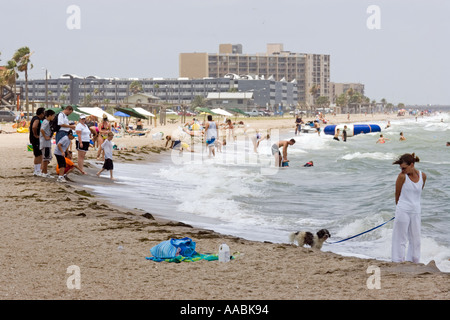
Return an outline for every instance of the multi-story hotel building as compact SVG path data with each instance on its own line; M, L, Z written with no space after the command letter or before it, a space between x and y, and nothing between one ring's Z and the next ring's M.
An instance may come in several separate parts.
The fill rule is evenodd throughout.
M216 78L231 74L250 76L257 79L272 79L278 81L284 81L291 82L297 85L298 95L298 101L312 105L315 97L322 96L326 96L330 97L329 87L330 77L330 55L320 54L294 53L283 49L283 44L267 44L267 50L265 53L247 54L242 53L242 45L238 44L219 44L219 53L180 53L179 58L179 77L196 78L211 77ZM314 86L317 90L314 97L311 90Z
M341 94L346 92L350 89L351 89L355 92L357 92L364 96L364 92L365 88L364 84L358 83L340 83L330 82L330 100L331 104L336 102L336 98L340 96Z
M222 94L221 98L219 93L238 92L252 93L255 106L276 112L283 112L291 110L297 106L297 86L293 83L283 81L246 79L229 77L192 79L184 78L171 79L161 78L128 79L108 78L101 78L93 76L83 77L72 75L66 75L57 79L46 79L28 80L29 100L36 104L48 105L57 104L71 104L84 105L87 101L101 105L116 105L124 102L126 98L133 94L130 84L137 81L141 86L142 92L154 96L157 101L174 105L188 105L198 96L207 97L209 93L218 93L224 108L228 103ZM25 80L18 80L15 85L24 92Z

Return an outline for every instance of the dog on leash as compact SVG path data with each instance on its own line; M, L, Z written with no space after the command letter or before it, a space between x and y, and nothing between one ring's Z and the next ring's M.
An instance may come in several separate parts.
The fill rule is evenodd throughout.
M327 239L331 237L330 232L326 229L320 229L316 234L312 234L311 232L300 231L294 232L289 235L289 242L292 243L297 242L298 246L304 246L305 244L310 246L311 248L316 249L321 249L323 244Z

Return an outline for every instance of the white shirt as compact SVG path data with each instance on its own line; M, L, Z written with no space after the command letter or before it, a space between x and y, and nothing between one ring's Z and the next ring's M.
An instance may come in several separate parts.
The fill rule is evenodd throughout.
M108 140L105 140L101 146L105 153L105 159L112 159L113 157L113 146L111 141L107 139Z
M89 142L90 140L90 136L91 132L89 128L85 125L80 122L79 122L76 127L75 130L77 133L78 135L78 131L81 131L81 141L84 142Z
M62 148L63 151L65 152L68 148L70 146L71 142L67 135L64 136L64 137L59 140L58 144L60 144ZM57 155L64 156L64 155L59 149L58 145L56 145L56 147L54 151L54 154Z
M409 213L421 213L421 196L423 185L423 180L422 173L423 172L419 171L419 181L416 183L411 180L407 174L405 174L405 181L402 187L399 199L396 208L398 210L402 210Z
M69 120L67 116L64 112L60 112L58 116L58 125L61 126L63 124L69 125ZM60 130L65 131L67 131L72 130L68 127L60 127Z

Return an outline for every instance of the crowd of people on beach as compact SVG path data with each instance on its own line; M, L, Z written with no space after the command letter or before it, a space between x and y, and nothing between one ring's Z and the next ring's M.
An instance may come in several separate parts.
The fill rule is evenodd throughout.
M82 174L86 174L85 165L86 154L90 148L97 149L97 160L103 161L103 166L97 173L98 177L104 170L109 171L111 180L114 180L113 173L113 145L111 141L114 137L113 126L108 120L107 114L103 116L102 121L98 122L96 116L81 114L77 123L70 121L68 117L74 112L73 107L69 105L57 114L53 109L38 108L29 125L29 140L34 156L34 175L46 178L55 178L48 169L54 155L57 163L56 170L56 181L60 183L67 183L67 176L76 169ZM222 152L222 146L226 145L227 141L237 141L236 125L243 126L243 121L236 124L229 119L220 124L212 119L212 115L208 115L207 121L200 123L196 118L185 124L185 129L191 131L197 129L204 140L209 157L214 157L216 152ZM272 153L275 158L275 163L280 166L287 163L287 147L295 143L294 138L289 141L280 141L272 145ZM193 151L193 147L178 138L172 139L171 135L166 135L166 148L170 142L170 148L182 150ZM270 139L270 133L263 135L256 130L250 137L256 153L261 140ZM75 148L77 152L77 162L73 162L72 141L75 140ZM221 131L229 133L221 135ZM279 151L283 148L283 154Z
M166 147L173 149L182 151L185 150L193 152L193 140L195 136L195 132L196 130L205 142L209 158L215 157L216 152L222 152L222 146L227 145L227 139L236 142L237 138L237 134L235 130L235 125L230 119L226 119L223 123L219 123L213 119L212 115L207 115L207 121L201 123L194 118L191 122L187 122L183 127L183 131L191 135L191 146L184 142L178 134L176 137L173 135L166 135ZM271 150L272 154L275 158L275 165L280 167L283 166L288 166L287 148L295 143L295 139L291 139L289 140L281 140L272 144ZM250 133L244 128L243 133L248 135L253 144L253 150L256 154L260 143L264 140L270 140L270 132L263 134L257 130ZM284 149L282 155L280 148ZM244 125L241 121L239 124Z
M74 110L72 106L68 105L61 111L57 115L53 109L38 108L29 125L29 139L34 155L34 175L46 178L54 178L48 171L48 165L52 160L54 155L57 162L56 172L57 176L57 182L62 183L67 182L67 175L77 169L80 173L85 174L84 165L85 158L90 146L98 149L97 156L97 160L103 160L104 162L102 169L96 173L98 177L104 170L110 171L110 178L114 180L113 173L113 169L112 154L113 146L111 142L114 136L111 125L106 115L99 124L96 116L81 114L77 124L70 122L68 118ZM72 157L72 141L76 138L75 144L77 152L77 164L74 163ZM55 135L55 147L52 153L52 139Z
M78 123L70 122L68 118L73 111L73 107L69 105L57 114L51 109L38 108L35 115L29 123L29 138L34 154L34 175L49 178L54 178L48 171L48 166L54 155L57 162L57 182L66 182L67 175L77 169L80 173L85 174L84 165L86 154L91 146L97 151L97 160L103 161L103 168L97 172L97 177L105 170L109 171L111 179L114 179L112 156L114 132L118 132L116 123L112 124L108 120L108 116L104 114L101 121L94 115L80 115ZM166 147L176 150L194 152L194 138L200 135L208 151L208 157L214 157L217 152L222 152L222 147L227 144L227 140L235 142L237 138L236 127L242 127L244 122L233 123L230 118L221 123L213 120L212 115L208 115L206 121L202 122L195 118L184 124L183 130L191 135L191 140L190 144L178 137L166 135ZM273 143L271 149L272 154L275 158L275 165L281 167L287 167L289 162L287 155L287 148L295 143L295 139L277 141ZM249 134L256 154L261 141L270 139L270 130L264 135L257 130ZM337 127L333 140L347 142L347 126L345 125L342 131ZM305 123L300 116L296 114L294 123L296 135L300 134ZM320 122L327 123L325 117L318 113L313 125L319 136L321 131ZM72 161L72 143L74 139L77 152L77 164ZM383 144L390 140L381 134L376 143ZM142 122L138 119L136 130L143 130ZM52 138L55 134L55 147L52 153ZM407 139L401 131L399 140L403 141ZM311 161L304 166L313 166ZM390 120L385 127L390 128ZM244 135L247 129L244 127Z

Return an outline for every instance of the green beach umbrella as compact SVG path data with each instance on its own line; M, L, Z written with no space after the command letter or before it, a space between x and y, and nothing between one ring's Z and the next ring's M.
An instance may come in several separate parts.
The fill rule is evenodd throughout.
M233 109L228 109L231 111L237 113L244 114L242 115L247 115L244 111L238 108L231 108Z
M122 107L116 107L115 109L118 111L122 112L129 115L129 116L134 117L141 119L148 119L148 117L140 113L134 109L130 108Z
M69 121L79 121L79 119L80 115L84 112L79 111L75 111L75 107L73 112L68 116ZM52 110L57 114L63 111L65 107L66 106L62 107L54 107L46 109L47 110Z

